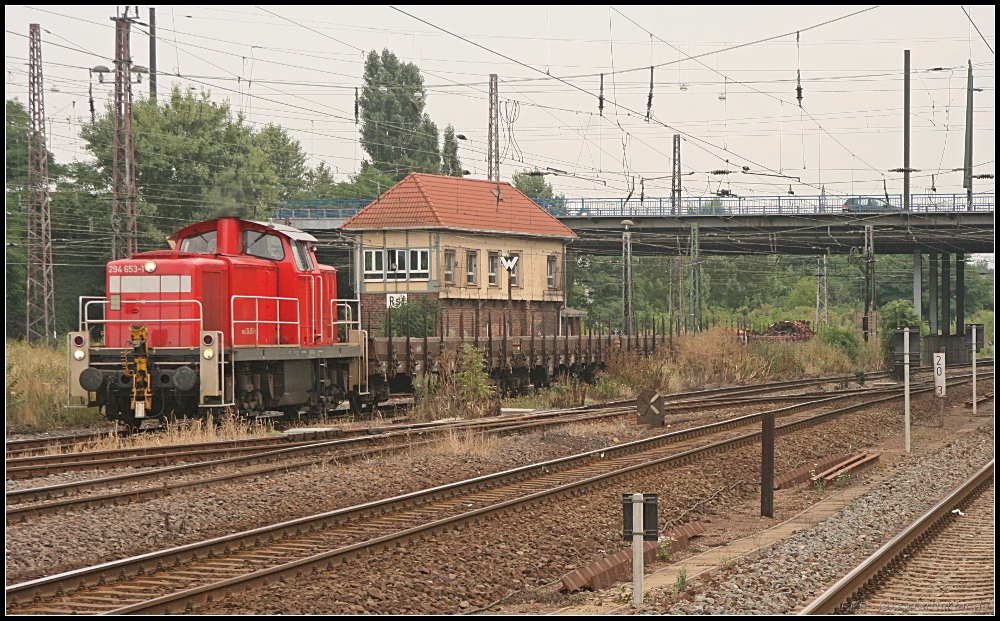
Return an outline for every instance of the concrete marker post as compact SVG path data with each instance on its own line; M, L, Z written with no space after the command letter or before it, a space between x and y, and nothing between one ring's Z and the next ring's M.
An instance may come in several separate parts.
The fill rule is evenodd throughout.
M904 378L904 443L905 453L910 453L911 447L911 435L910 430L911 418L910 395L910 342L909 337L910 327L903 328Z
M632 514L633 580L633 603L637 605L642 604L644 597L643 587L644 571L643 546L643 520L644 498L643 493L632 494L632 503L633 509Z
M971 352L972 374L972 412L973 416L977 416L977 375L976 354L978 330L976 326L973 326L972 331L972 345Z
M939 411L940 421L940 426L944 427L944 401L946 397L946 355L943 347L941 352L933 354L935 393L939 398L940 407Z

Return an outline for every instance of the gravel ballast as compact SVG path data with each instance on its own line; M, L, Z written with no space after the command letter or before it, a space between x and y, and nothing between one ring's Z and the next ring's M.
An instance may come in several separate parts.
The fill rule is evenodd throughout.
M560 500L478 525L475 529L444 534L387 552L373 554L303 580L235 594L200 611L213 614L364 614L451 613L470 612L503 599L509 604L546 600L550 607L564 598L547 586L557 582L562 575L584 564L608 556L621 548L621 492L641 490L660 494L661 522L688 512L686 519L711 519L722 507L757 494L753 482L759 470L760 445L744 447L663 472L640 475L624 484L617 484L571 499ZM894 433L897 407L875 407L869 411L847 415L824 425L786 436L777 457L780 468L792 468L803 455L817 455L871 445ZM700 503L742 479L744 484L689 513L687 509ZM549 611L542 607L530 611Z
M661 614L778 614L791 612L807 604L994 457L994 428L991 421L973 433L961 436L944 449L907 460L893 476L874 486L870 492L856 498L841 512L822 522L734 564L730 569L716 571L693 585L688 593L678 595L670 591L658 590L647 594L647 603L635 612Z

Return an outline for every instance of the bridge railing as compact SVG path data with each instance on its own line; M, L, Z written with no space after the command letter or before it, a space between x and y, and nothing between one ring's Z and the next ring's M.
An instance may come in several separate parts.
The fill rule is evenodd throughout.
M581 198L535 199L538 204L551 214L558 217L619 217L642 216L741 215L759 215L841 213L848 197L820 196L717 197L686 197L675 202L670 198L618 199ZM967 196L959 194L923 194L911 196L911 213L968 211ZM975 194L973 198L973 211L992 212L995 207L995 196L991 194ZM889 203L898 210L902 204L902 195L890 195Z
M366 199L317 199L315 200L294 200L282 201L275 217L281 219L287 218L299 220L348 219L373 201Z
M584 198L532 199L555 217L613 217L723 215L763 215L841 213L848 197L819 195L815 196L685 197L675 203L671 198ZM276 218L299 220L348 219L370 203L367 199L286 200L280 204ZM963 212L968 210L968 200L965 194L911 194L911 211L916 213ZM978 212L993 212L995 208L995 194L973 194L972 210ZM888 195L889 203L898 209L902 204L902 195Z

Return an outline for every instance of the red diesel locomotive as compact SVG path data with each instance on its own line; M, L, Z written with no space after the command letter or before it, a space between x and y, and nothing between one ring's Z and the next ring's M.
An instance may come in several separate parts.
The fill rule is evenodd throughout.
M366 352L367 342L356 313L357 301L337 299L336 269L317 263L311 244L317 239L293 227L228 218L220 218L186 227L168 238L171 249L138 253L127 259L112 261L107 265L106 298L80 298L80 330L69 334L69 396L71 405L102 406L108 418L134 426L171 415L192 416L215 410L261 416L326 412L347 399L355 411L371 399Z

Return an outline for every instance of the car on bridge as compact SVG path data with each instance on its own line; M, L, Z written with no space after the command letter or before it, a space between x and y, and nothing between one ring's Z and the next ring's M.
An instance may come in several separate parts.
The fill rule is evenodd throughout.
M901 207L894 205L887 201L881 198L869 197L858 197L847 199L842 208L842 212L898 212L902 210Z

